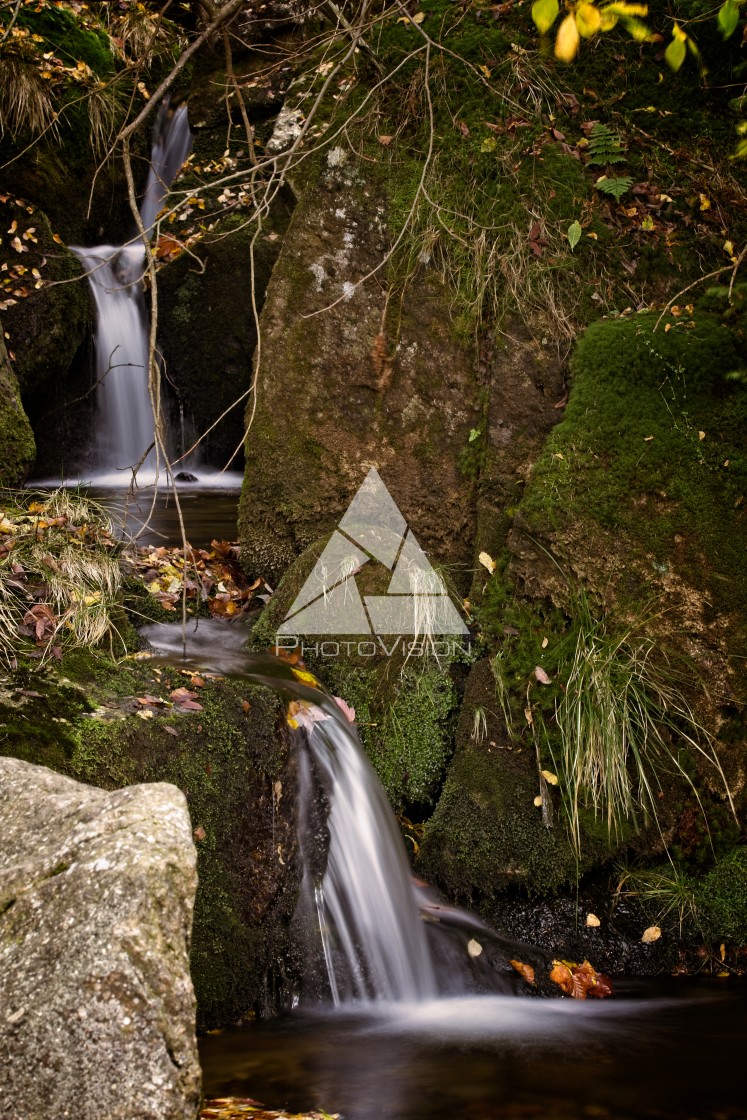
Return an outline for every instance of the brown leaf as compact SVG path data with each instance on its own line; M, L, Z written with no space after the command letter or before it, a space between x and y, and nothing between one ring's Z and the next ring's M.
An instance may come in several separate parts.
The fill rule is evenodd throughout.
M532 966L516 960L510 960L509 962L512 966L523 978L527 982L533 985L535 982L535 972Z
M377 137L379 143L383 146L389 146L394 138L393 135L381 135Z
M550 973L550 980L556 984L567 994L571 995L573 987L573 977L570 967L561 961L553 961L553 967Z

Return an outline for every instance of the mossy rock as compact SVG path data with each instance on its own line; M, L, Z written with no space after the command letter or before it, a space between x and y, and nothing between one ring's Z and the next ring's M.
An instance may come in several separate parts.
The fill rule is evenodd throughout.
M380 639L375 635L327 635L296 638L277 634L281 623L327 543L326 536L304 551L290 568L253 629L253 644L260 649L273 649L276 644L292 653L295 641L306 665L332 692L354 708L361 742L383 785L392 806L419 815L433 805L438 794L452 750L460 670L459 657L451 650L437 658L418 648L408 657L410 638L393 636ZM385 594L392 574L381 565L365 565L355 577L361 594Z
M258 309L262 307L264 296L289 217L290 199L286 194L277 204L255 244L254 230L239 213L220 220L195 248L164 268L159 275L159 345L165 360L169 383L176 391L190 429L197 435L209 431L201 446L201 456L209 463L223 468L242 444L244 417L243 400L251 384L253 356L256 344L256 327L252 305L252 282ZM233 408L211 432L210 427L234 404Z
M268 289L261 321L263 344L257 372L257 396L248 403L245 482L238 529L246 562L277 580L296 557L339 519L372 466L376 466L422 546L443 565L466 567L471 559L470 538L474 521L459 463L478 408L471 344L457 337L450 323L447 294L434 267L423 267L417 287L391 315L379 277L362 280L378 268L389 244L390 198L386 172L361 160L347 148L332 148L292 182L298 201ZM434 378L433 369L448 370L448 377Z
M543 808L534 804L541 791L536 752L530 733L513 738L508 735L488 660L476 663L467 681L457 729L457 748L433 816L426 823L424 840L416 866L419 873L432 880L453 899L489 910L494 899L507 888L516 887L535 895L548 895L576 882L578 875L611 858L618 845L608 839L605 828L590 820L585 823L581 862L577 861L569 839L558 790L546 783L543 795L549 803Z
M35 454L35 444L32 430L22 405L18 384L7 354L4 340L0 334L0 487L12 487L22 484L34 460Z
M738 847L718 861L714 867L700 883L696 891L696 901L698 916L706 934L714 941L726 940L739 945L747 945L747 847Z
M170 781L185 792L195 830L199 875L191 958L200 1027L208 1029L233 1023L249 1013L266 1013L278 1005L279 991L288 978L277 963L289 953L288 927L295 905L298 884L295 871L294 764L277 729L281 705L269 691L234 680L208 681L200 692L201 712L180 713L177 708L150 719L137 718L137 696L158 695L168 700L170 690L190 682L180 671L163 666L157 674L147 661L112 662L100 655L79 651L65 654L59 666L22 664L17 672L0 674L0 751L108 789L140 782Z
M510 572L520 589L535 599L550 597L561 606L579 583L610 612L627 621L649 615L655 633L663 634L671 647L695 660L708 688L723 695L725 682L740 694L740 679L728 668L728 658L747 651L744 604L747 599L747 506L747 465L743 435L747 421L747 389L728 375L744 366L744 342L739 329L712 312L695 308L694 313L662 317L652 312L596 322L582 335L572 359L573 384L563 420L554 430L535 467L517 513L510 541Z

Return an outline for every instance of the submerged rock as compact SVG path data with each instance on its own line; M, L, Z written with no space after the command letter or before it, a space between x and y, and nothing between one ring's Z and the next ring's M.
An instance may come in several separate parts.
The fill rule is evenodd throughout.
M186 1120L198 1114L200 1079L195 1036L195 998L189 974L189 948L196 881L196 857L185 800L179 790L162 783L105 792L16 759L0 760L0 810L4 822L0 869L0 1047L4 1055L0 1115L39 1120L52 1116L75 1116L83 1120Z

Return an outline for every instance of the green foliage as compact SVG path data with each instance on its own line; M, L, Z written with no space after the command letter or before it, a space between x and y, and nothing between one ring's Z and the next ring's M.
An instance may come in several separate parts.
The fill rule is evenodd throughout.
M577 219L568 227L567 234L568 241L573 252L582 235L582 229L580 224Z
M616 202L619 202L623 195L629 190L633 183L632 177L628 176L613 178L607 178L606 176L597 180L595 184L596 189L603 193L613 197Z
M621 138L617 133L600 123L595 123L590 133L588 151L590 165L605 165L624 162L626 157Z
M682 867L674 863L667 863L658 867L642 870L624 870L616 892L624 896L639 899L644 905L652 920L661 925L674 916L677 921L678 931L681 937L684 928L700 930L700 922L695 882Z
M698 908L704 928L708 936L714 940L727 939L739 945L747 944L747 847L738 847L720 859L698 887L696 894Z
M588 808L605 820L610 835L621 836L626 824L658 819L658 798L664 774L677 777L695 789L681 755L683 751L695 752L713 766L730 801L728 786L708 732L700 725L681 687L686 677L651 639L643 636L646 619L634 627L615 631L605 619L595 618L584 593L574 600L577 619L576 642L571 661L564 673L565 686L555 712L560 742L559 763L564 779L562 789L575 849L581 850L581 809Z

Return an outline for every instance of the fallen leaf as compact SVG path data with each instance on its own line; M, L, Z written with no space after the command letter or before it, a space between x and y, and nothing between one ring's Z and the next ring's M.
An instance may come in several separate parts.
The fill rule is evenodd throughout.
M484 950L482 946L476 939L471 939L468 943L467 950L470 957L474 959L480 956Z
M701 441L705 439L706 435L705 431L700 430L702 431L698 431L698 436Z
M538 682L544 685L549 685L552 683L550 678L544 669L540 666L535 666L534 673L535 677Z
M386 146L390 145L393 139L393 135L381 135L377 137L378 141L382 146Z
M534 798L534 802L533 803L535 807L541 807L543 803L543 800L541 795L539 795Z
M541 773L542 777L551 785L556 786L558 785L558 780L557 776L553 773L547 770L542 770Z
M570 968L564 963L560 961L553 961L553 967L550 973L550 980L559 986L566 994L570 995L573 988L573 977Z
M193 836L196 841L201 841L206 839L206 831L201 825L196 827L193 831Z
M592 913L588 913L586 919L586 923L587 927L596 928L601 925L600 919L596 915Z
M483 551L479 555L479 563L485 567L492 575L495 572L496 562L487 552Z
M654 942L660 938L662 934L661 928L658 926L651 926L645 930L641 938L641 942L646 944Z
M511 959L509 962L512 966L528 983L533 985L535 982L535 972L532 966L519 961Z

